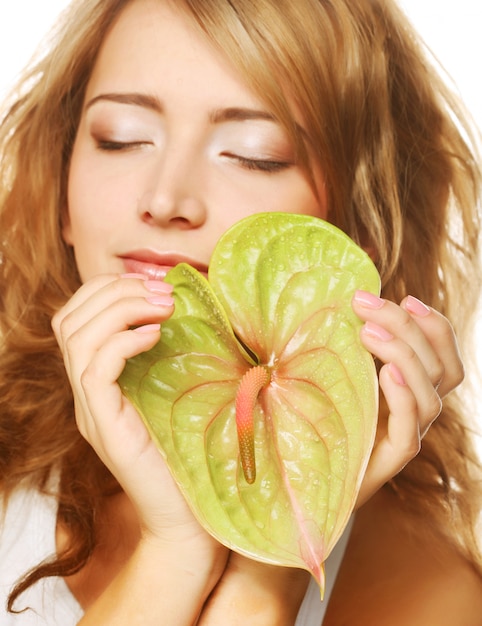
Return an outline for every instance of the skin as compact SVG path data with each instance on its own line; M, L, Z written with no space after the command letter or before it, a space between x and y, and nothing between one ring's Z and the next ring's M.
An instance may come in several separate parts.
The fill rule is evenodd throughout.
M216 240L232 224L248 214L267 211L296 211L329 219L323 192L323 174L315 169L319 187L314 190L296 162L284 131L269 115L265 105L240 81L235 71L168 2L138 0L127 6L106 40L89 83L71 163L68 190L69 215L64 228L64 240L73 247L83 285L52 321L73 391L78 428L122 486L124 492L108 500L98 522L101 541L88 566L66 581L86 611L81 624L188 624L214 625L237 624L293 624L308 582L306 572L262 565L230 553L204 532L190 512L133 407L121 393L116 382L127 359L150 348L159 340L161 323L173 313L172 289L162 281L167 269L183 259L205 272ZM364 323L362 342L383 364L379 379L388 411L380 417L379 437L360 493L359 506L366 501L419 451L421 438L440 411L442 397L460 382L464 374L449 321L409 296L399 305L358 291L352 305ZM376 533L376 521L388 505L376 496L364 506L355 527L345 563L364 546L362 526ZM351 567L358 579L342 574L333 598L332 623L361 623L348 621L345 603L336 599L361 588L364 572ZM68 538L67 529L59 525L56 536L60 548Z

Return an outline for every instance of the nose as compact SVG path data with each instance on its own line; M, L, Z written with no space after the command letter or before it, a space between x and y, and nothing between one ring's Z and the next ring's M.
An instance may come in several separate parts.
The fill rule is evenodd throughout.
M144 189L139 199L138 208L139 214L142 220L153 225L161 226L165 228L174 227L185 230L198 228L203 225L207 217L207 211L199 169L194 160L181 150L166 151L151 165L150 172L146 172L146 176Z

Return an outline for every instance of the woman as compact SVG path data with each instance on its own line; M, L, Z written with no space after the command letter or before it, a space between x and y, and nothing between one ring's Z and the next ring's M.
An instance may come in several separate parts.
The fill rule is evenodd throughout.
M153 346L173 309L172 293L163 279L166 269L184 259L204 271L215 243L224 230L246 214L273 210L317 215L338 225L371 254L382 276L383 300L358 292L352 306L364 323L362 341L378 360L382 401L377 440L362 488L352 530L322 624L476 624L481 612L481 557L475 534L480 502L479 471L469 434L467 411L454 391L464 374L449 318L462 340L478 291L477 245L479 230L480 171L468 141L471 127L452 120L458 106L426 64L416 38L396 6L390 2L252 1L85 0L73 4L51 52L26 76L21 93L4 119L2 131L2 231L1 476L6 516L1 551L22 569L1 576L8 595L17 577L36 567L9 595L10 608L38 607L38 582L50 577L65 586L44 588L46 623L125 624L291 624L323 619L314 603L301 605L309 583L305 572L262 565L228 552L198 527L132 407L122 396L116 382L126 359ZM42 508L41 526L54 535L52 560L47 548L31 562L25 556L29 532L14 539L12 513L28 530ZM31 611L9 618L27 624ZM17 548L25 558L14 560Z

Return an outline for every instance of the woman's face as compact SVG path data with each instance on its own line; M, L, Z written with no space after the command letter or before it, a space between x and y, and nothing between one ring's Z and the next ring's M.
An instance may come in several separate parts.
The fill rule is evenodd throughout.
M198 32L181 12L162 0L137 0L128 5L105 41L88 86L83 111L73 152L68 185L68 220L64 228L64 238L74 249L81 279L85 281L97 274L115 272L141 272L152 278L161 278L169 267L184 261L205 272L215 244L223 232L235 222L250 214L277 211L326 216L323 189L313 190L304 171L294 161L294 153L286 134L261 101L242 82L234 69Z

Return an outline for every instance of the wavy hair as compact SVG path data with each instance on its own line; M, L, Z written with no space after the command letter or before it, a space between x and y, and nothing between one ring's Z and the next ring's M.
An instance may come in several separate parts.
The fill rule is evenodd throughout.
M429 61L423 45L398 7L390 0L179 0L175 1L242 75L249 87L258 94L289 133L301 162L311 173L314 159L324 173L330 220L375 254L385 297L398 301L409 292L448 316L458 333L466 363L473 345L471 320L480 290L481 276L478 246L480 238L481 172L477 149L478 137L465 111ZM70 157L87 84L102 42L128 0L75 0L63 16L44 53L23 77L3 116L0 129L0 331L2 339L0 354L0 489L7 495L23 480L43 490L53 469L60 471L59 515L72 532L67 550L25 576L10 597L10 609L20 593L43 576L74 574L86 563L96 543L94 515L106 497L120 488L76 429L71 391L50 323L53 314L80 285L71 249L61 239L62 220L67 209L66 186ZM482 560L475 531L481 504L480 469L472 442L468 388L464 397L455 391L445 400L442 413L425 438L420 454L385 487L395 492L405 508L418 511L435 531L450 540L482 574ZM301 133L294 120L293 107L302 113L305 133Z

